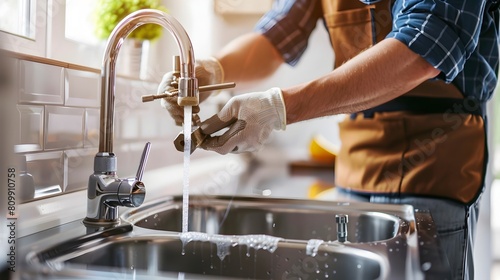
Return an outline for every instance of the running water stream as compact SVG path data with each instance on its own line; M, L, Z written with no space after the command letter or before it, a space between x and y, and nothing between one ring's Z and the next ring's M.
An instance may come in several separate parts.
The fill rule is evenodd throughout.
M189 197L189 173L191 146L192 107L193 106L184 106L184 123L183 127L184 139L184 148L183 181L183 197L182 220L182 232L187 234L188 230L188 219Z
M191 144L192 110L192 106L184 106L184 122L183 126L184 140L184 152L183 175L183 195L182 218L182 233L187 233L188 231L189 195L189 175L190 157L191 149L190 151ZM185 280L185 272L179 272L178 276L178 280Z

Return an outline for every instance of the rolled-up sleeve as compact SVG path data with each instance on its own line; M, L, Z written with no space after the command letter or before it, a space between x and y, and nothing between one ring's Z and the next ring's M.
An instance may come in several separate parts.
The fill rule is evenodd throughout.
M482 17L485 7L485 1L477 0L452 0L448 1L420 0L397 0L393 7L394 25L392 31L387 37L397 39L407 45L410 49L419 54L436 68L442 72L446 81L451 82L464 68L466 62L478 45L478 40L481 29Z
M285 62L291 65L295 65L297 63L307 47L310 35L314 29L318 20L322 16L321 1L315 0L275 0L273 4L272 9L261 18L255 27L255 31L261 33L272 43L281 54Z

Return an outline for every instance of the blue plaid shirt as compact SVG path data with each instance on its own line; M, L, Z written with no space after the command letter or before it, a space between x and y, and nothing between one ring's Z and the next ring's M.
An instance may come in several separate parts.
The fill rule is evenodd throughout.
M494 0L448 0L444 1L426 0L394 0L392 8L393 28L386 38L394 38L406 44L411 50L420 55L435 67L441 71L439 78L454 84L467 96L476 98L481 101L486 101L491 97L497 82L497 75L499 56L499 11ZM272 10L262 17L256 27L256 31L260 32L270 40L282 55L285 61L292 65L296 64L307 47L309 37L317 22L323 16L321 1L315 0L275 0ZM381 0L358 0L366 4L372 4Z

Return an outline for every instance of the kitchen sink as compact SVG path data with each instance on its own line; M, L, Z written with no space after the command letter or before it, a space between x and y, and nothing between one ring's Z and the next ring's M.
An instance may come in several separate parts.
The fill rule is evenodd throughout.
M322 279L332 277L336 279L383 279L388 269L382 258L376 254L357 249L326 245L320 246L314 256L306 254L307 249L305 244L293 242L279 241L274 249L253 249L247 244L232 244L224 247L225 254L220 255L221 246L208 242L190 242L184 245L180 238L173 236L149 236L147 237L131 237L121 238L97 245L93 245L91 249L81 249L71 253L60 256L57 253L60 248L54 247L36 256L38 262L47 262L51 267L61 270L76 270L81 269L104 272L120 279L141 276L145 278L152 276L178 278L179 273L184 273L187 278L204 276L218 278L225 277L243 279L251 278L256 279ZM51 256L47 260L42 256Z
M32 242L20 241L31 245L24 246L21 255L27 256L21 265L22 279L224 279L377 279L392 280L449 279L449 268L439 248L435 227L430 214L423 210L416 210L408 205L385 205L381 204L247 197L211 196L190 196L189 233L180 233L181 223L182 198L178 195L150 202L140 208L129 210L122 214L120 224L111 228L99 229L87 227L80 220L59 227L52 232L42 232L26 238ZM336 215L348 215L347 242L341 242L337 238Z
M390 239L396 236L409 233L409 223L401 217L371 210L362 210L355 206L345 207L352 204L331 202L323 203L317 201L281 199L263 199L223 197L213 197L193 196L190 200L188 230L213 234L235 235L262 234L280 237L286 239L297 239L301 240L318 239L329 241L337 240L337 228L335 218L337 214L348 215L348 234L347 241L352 242L372 242ZM141 209L130 211L123 218L139 227L164 231L180 232L182 221L182 197L175 197L170 201L159 201ZM400 211L400 215L404 217L405 213Z

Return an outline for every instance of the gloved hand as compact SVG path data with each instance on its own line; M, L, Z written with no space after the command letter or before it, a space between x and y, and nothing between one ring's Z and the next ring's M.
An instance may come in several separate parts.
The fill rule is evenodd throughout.
M231 98L219 113L201 123L200 128L204 134L210 135L228 126L228 130L220 136L210 136L200 145L204 149L214 151L221 154L226 154L230 152L237 153L248 151L256 151L269 137L273 130L285 130L286 126L286 111L281 90L278 88L272 88L264 92L259 92L249 93Z
M209 58L205 59L196 60L195 67L195 75L198 81L198 86L210 85L215 84L222 83L224 79L224 73L222 67L216 58ZM177 94L171 94L171 96L161 99L161 106L165 108L174 119L177 125L182 125L183 121L183 108L177 104ZM173 72L168 72L163 77L157 90L157 94L162 94L174 91L174 88L170 86L174 78ZM200 94L200 102L206 99L213 92L204 92ZM199 113L199 106L193 106L193 113Z

